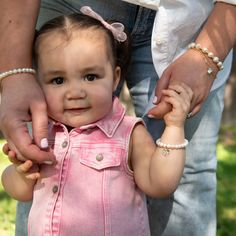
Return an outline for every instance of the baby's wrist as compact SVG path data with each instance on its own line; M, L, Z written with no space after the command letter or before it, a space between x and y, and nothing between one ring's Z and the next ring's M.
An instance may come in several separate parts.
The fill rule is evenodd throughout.
M184 128L184 123L179 123L181 124L174 124L176 125L170 124L166 124L166 128L176 130L177 131L185 129Z
M185 138L184 128L183 124L182 126L177 126L169 125L171 126L166 126L165 130L161 138L162 138L163 141L167 140L168 142L177 143L183 142Z

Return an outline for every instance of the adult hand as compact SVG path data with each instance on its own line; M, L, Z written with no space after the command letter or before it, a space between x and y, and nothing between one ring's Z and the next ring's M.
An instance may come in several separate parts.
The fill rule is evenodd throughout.
M206 99L209 93L215 77L217 72L217 68L212 65L214 71L211 75L207 74L207 70L209 66L206 63L203 57L199 52L192 50L188 50L178 58L171 64L168 66L157 83L155 94L156 94L156 100L155 102L156 106L150 110L148 114L153 117L160 119L167 113L172 109L171 105L165 102L162 95L161 91L167 88L172 85L184 83L188 85L192 89L193 93L193 97L191 101L190 111L192 115L196 114L200 110L203 103Z
M42 92L34 76L30 74L16 74L18 75L13 75L7 78L2 81L1 101L0 112L0 127L3 134L6 139L11 150L17 154L17 158L22 159L25 157L39 163L46 161L54 162L55 158L54 155L47 149L47 131L48 123L46 103ZM33 140L29 133L25 122L32 121L33 127Z

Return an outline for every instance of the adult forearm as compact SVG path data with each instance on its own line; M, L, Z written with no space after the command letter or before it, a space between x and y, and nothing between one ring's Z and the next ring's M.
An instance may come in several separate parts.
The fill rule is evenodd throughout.
M37 18L39 10L40 2L39 0L0 0L0 39L0 72L8 70L13 68L24 67L30 67L32 64L32 47L34 36L34 31Z
M229 4L220 2L217 2L213 10L201 32L197 38L196 41L202 45L202 46L207 48L222 60L224 60L230 50L236 42L236 5Z

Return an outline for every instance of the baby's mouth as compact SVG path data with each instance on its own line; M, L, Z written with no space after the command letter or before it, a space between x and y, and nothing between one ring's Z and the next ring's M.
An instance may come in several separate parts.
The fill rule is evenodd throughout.
M64 111L74 114L80 114L85 112L89 110L91 108L89 107L84 107L80 108L73 108L67 109Z

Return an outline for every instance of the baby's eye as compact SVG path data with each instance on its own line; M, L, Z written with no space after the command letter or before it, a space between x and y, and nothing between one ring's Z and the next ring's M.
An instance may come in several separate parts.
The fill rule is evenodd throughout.
M97 79L97 76L94 74L89 74L85 76L84 79L86 81L93 81Z
M57 78L53 78L51 81L53 85L54 84L59 85L64 83L64 79L61 77L55 77Z

